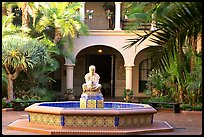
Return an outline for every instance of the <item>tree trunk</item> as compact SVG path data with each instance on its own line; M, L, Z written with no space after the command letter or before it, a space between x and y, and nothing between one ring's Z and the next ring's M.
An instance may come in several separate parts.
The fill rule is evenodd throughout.
M24 5L22 7L22 30L27 29L29 25L29 20L28 7L28 3L26 2L24 2Z
M60 41L62 36L59 28L55 28L55 34L54 39L54 43L58 43Z
M197 40L196 40L193 38L195 37L191 38L190 42L192 45L192 50L193 54L190 58L190 72L191 74L194 69L195 65L194 53L195 55L197 51L196 52L197 46Z
M11 102L12 101L14 100L13 95L13 78L12 80L13 75L12 74L8 74L8 86L7 84L8 98Z
M180 86L178 89L180 94L179 95L179 103L183 103L183 88Z
M179 62L184 62L184 54L182 48L182 46L180 45L178 45L178 55L179 53L178 58ZM180 66L182 67L178 70L179 72L179 74L181 81L185 79L185 69L186 65L185 67L184 63ZM182 102L183 100L183 90L182 85L183 87L182 83L179 84L182 84L178 86L179 96L179 102Z
M7 11L6 7L2 7L2 16L5 16L3 15L7 16Z

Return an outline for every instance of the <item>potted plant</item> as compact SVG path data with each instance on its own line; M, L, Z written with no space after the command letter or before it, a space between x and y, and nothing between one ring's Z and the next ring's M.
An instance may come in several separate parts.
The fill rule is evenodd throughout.
M93 17L93 10L87 10L87 14L89 19L92 19Z
M112 13L109 9L105 11L107 12L106 13L107 19L111 19L111 17L113 13L113 11Z
M134 100L133 94L133 90L129 89L124 89L123 93L123 97L124 101L128 102L132 102L133 98Z
M68 88L65 93L65 95L66 99L71 100L75 99L74 98L73 89L72 88Z

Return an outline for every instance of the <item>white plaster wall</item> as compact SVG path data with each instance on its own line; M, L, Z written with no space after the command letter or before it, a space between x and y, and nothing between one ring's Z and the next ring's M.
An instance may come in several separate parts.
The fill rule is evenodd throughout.
M137 36L122 36L118 35L120 36L81 36L78 38L74 40L74 45L73 52L72 52L75 59L76 56L81 50L90 46L97 45L104 45L109 46L115 49L121 53L124 59L124 66L134 66L134 61L137 54L138 53L142 50L148 47L147 45L152 44L150 41L146 40L139 46L137 47L134 46L128 49L123 50L125 49L121 48L129 43L127 39L134 38Z

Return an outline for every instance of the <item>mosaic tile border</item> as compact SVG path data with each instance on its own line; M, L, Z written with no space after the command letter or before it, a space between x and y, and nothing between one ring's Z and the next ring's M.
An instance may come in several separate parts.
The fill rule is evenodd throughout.
M130 115L112 116L98 115L100 116L92 115L59 115L47 114L33 113L29 113L28 116L29 122L34 123L44 124L49 125L59 126L68 127L116 127L114 128L121 127L119 128L128 127L132 127L147 126L152 124L153 120L153 114L142 114Z

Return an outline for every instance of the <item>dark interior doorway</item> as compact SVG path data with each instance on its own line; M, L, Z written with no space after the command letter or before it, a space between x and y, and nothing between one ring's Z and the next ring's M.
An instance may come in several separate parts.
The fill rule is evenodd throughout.
M94 65L96 68L96 73L98 73L100 77L100 81L99 82L102 86L102 87L101 91L104 97L114 97L113 81L112 83L110 82L114 80L113 70L112 65L113 67L113 55L109 54L100 54L102 55L94 54L89 54L88 56L87 54L86 73L89 71L88 69L90 65Z

